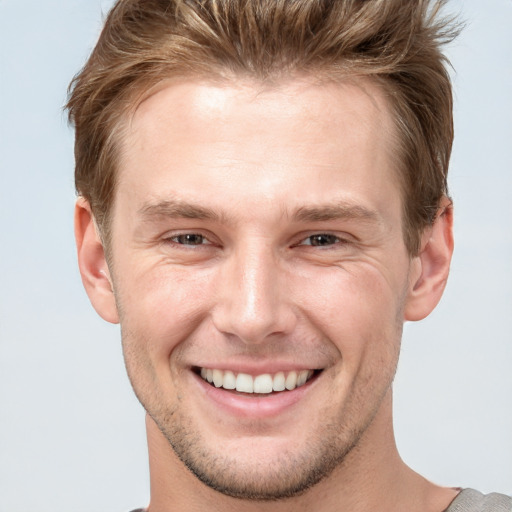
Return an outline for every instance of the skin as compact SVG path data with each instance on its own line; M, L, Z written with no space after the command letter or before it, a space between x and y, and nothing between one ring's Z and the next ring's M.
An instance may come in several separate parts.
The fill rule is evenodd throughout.
M120 322L127 370L137 396L146 409L151 472L151 512L171 510L243 510L394 511L443 511L456 492L434 486L405 466L398 455L393 436L391 387L399 352L403 321L425 318L439 301L447 278L452 249L451 209L444 200L436 223L423 234L420 254L411 258L403 242L401 195L392 148L393 126L386 101L378 88L369 83L319 84L305 78L286 82L272 88L244 81L222 85L192 80L167 84L144 101L126 125L112 220L109 267L87 201L77 201L76 232L81 275L94 307L106 321ZM197 367L230 369L255 375L293 369L321 370L291 401L276 407L273 398L243 397L235 411L214 397L233 396L231 391L216 392L197 375Z

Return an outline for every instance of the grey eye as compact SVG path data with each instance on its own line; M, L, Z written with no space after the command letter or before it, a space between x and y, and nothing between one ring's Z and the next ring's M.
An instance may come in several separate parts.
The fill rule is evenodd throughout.
M173 241L179 244L184 245L200 245L205 242L205 238L199 234L190 233L188 234L184 234L173 237Z
M337 236L329 234L318 234L309 237L305 240L306 245L317 246L326 246L336 244L339 240Z

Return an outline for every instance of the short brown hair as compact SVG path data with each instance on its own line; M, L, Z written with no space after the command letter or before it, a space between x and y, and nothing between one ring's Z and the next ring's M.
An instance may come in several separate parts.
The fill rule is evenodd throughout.
M76 129L75 155L76 159L75 181L77 192L88 200L101 231L108 232L109 216L115 188L120 130L123 121L143 94L161 81L176 76L190 76L226 78L241 76L266 81L307 73L337 79L349 76L367 76L383 88L390 102L398 137L397 148L403 196L404 240L411 255L418 253L421 233L435 218L442 197L447 194L447 173L453 137L451 85L440 46L454 37L456 30L450 20L439 18L438 12L444 1L414 0L119 0L110 12L98 42L85 66L70 84L69 116Z

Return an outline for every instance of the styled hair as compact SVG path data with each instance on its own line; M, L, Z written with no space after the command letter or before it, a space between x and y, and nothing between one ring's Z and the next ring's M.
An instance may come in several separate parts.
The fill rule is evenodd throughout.
M435 220L442 197L447 194L447 174L453 136L451 83L446 68L448 63L440 48L457 34L457 27L451 20L439 17L444 1L414 0L119 0L109 13L99 40L84 67L71 81L67 106L71 123L75 125L75 181L77 193L89 201L100 231L108 238L109 216L114 196L123 122L136 108L145 94L162 81L174 77L197 77L229 81L241 77L268 83L303 74L334 80L363 77L376 83L386 93L396 129L398 173L402 187L404 239L411 256L418 253L422 230Z

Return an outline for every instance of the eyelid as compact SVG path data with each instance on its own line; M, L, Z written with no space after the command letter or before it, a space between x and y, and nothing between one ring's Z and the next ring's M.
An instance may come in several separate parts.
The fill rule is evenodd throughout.
M179 245L193 245L191 246L208 245L212 243L204 236L200 234L194 233L187 233L183 234L175 235L169 238L171 240ZM186 236L196 237L200 239L200 243L194 244L196 243L188 243L190 244L180 242L178 239L182 237L188 237Z
M163 243L171 243L181 247L185 247L218 246L222 245L211 232L206 232L200 229L184 229L164 233L160 238ZM322 245L316 246L310 243L304 243L309 239L316 236L328 236L336 239L333 243L327 244L323 247L330 247L349 244L354 242L354 237L346 233L340 233L327 230L323 231L320 230L316 231L311 231L297 235L297 241L291 246L322 247ZM202 237L203 241L199 244L188 244L180 243L174 239L186 235L192 235Z
M212 240L214 237L210 233L206 233L202 230L186 229L168 232L161 236L162 243L171 243L177 246L182 247L196 247L216 245L216 241ZM188 244L180 243L174 239L187 235L202 237L203 241L199 244Z
M336 238L335 242L331 244L327 244L323 247L330 247L348 244L353 241L351 236L345 233L342 234L325 230L327 231L320 231L310 232L302 236L294 246L319 247L323 246L314 246L310 243L303 243L306 241L316 236L327 236Z
M302 245L314 246L313 242L312 244L312 240L316 237L326 237L335 239L324 244L330 246L335 244L340 241L339 237L329 234L325 234L321 233L323 234L312 235L304 239L301 244ZM309 243L305 242L309 241Z

